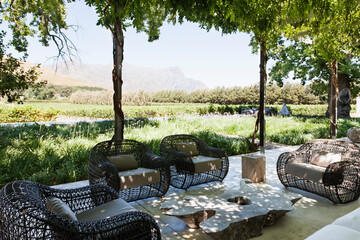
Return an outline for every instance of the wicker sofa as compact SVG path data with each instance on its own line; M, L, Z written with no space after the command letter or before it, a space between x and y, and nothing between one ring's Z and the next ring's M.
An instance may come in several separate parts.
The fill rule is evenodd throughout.
M161 142L160 147L160 155L169 161L171 174L170 184L177 188L186 189L191 186L214 181L222 181L228 173L229 164L229 160L225 152L221 149L210 147L200 139L191 135L182 134L178 135L173 135L165 137Z
M148 214L136 210L123 200L118 198L118 193L114 191L111 187L104 185L95 185L73 189L56 189L33 182L21 181L14 181L3 187L0 192L0 239L72 239L70 240L80 239L161 239L160 231L158 226L154 219ZM55 205L50 202L56 201Z
M347 203L358 199L360 195L360 148L352 143L340 140L324 139L318 139L307 142L295 151L282 153L279 157L277 163L277 171L280 181L287 187L294 187L320 195L329 199L334 203Z
M112 140L101 142L94 146L90 154L88 166L88 173L90 185L99 183L109 185L119 193L121 198L128 202L151 197L161 197L166 193L169 187L170 175L169 165L165 159L152 153L147 146L137 141L136 140Z

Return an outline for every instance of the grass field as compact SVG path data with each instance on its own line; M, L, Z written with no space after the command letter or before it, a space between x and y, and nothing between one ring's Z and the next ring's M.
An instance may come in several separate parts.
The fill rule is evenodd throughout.
M20 179L34 181L49 185L59 184L87 179L87 164L91 148L100 141L111 139L113 134L113 121L98 123L86 123L67 125L37 125L13 127L0 127L0 187L8 182ZM203 118L189 117L159 120L135 119L127 121L125 131L125 138L132 139L145 143L153 152L158 154L160 142L163 137L174 134L192 134L198 136L211 146L221 148L226 151L228 155L242 154L250 151L250 143L248 139L252 136L256 118L250 116L240 117L236 115L232 116L202 117ZM322 117L266 117L267 129L266 140L291 145L297 145L312 139L327 137L329 124L329 120ZM338 137L344 137L348 128L355 126L360 126L360 119L341 119L339 123L339 132Z
M53 121L60 115L90 118L95 119L114 119L114 111L112 106L100 105L88 105L64 103L57 103L26 103L23 105L10 105L4 104L0 105L0 122L7 122ZM125 118L142 118L165 117L176 117L190 115L196 116L199 115L211 115L215 114L230 115L240 113L247 108L257 107L256 106L240 105L224 105L202 104L153 104L150 106L124 106L123 109ZM288 107L291 111L293 116L324 116L327 108L327 105L289 105ZM274 105L272 106L268 106L279 112L282 106L280 105ZM355 106L352 106L352 114L355 113Z
M28 126L11 127L7 126L0 127L0 187L13 180L27 180L34 181L49 185L53 185L87 179L87 164L90 152L93 146L99 142L113 138L114 126L113 120L100 123L83 123L68 125L55 125L47 126L39 124ZM211 146L223 149L229 155L243 154L251 151L251 145L249 141L253 134L256 118L252 116L231 115L242 111L241 109L252 106L226 106L203 104L155 104L151 106L125 106L124 111L127 119L125 129L125 138L132 139L145 143L154 153L158 154L160 142L164 136L175 134L192 134L198 136ZM323 116L327 106L290 106L293 116L289 117L274 116L266 118L266 140L289 145L299 145L314 138L327 138L330 121ZM113 110L111 106L95 105L79 105L63 103L33 103L21 105L0 105L0 116L1 122L26 122L33 121L37 122L54 120L57 116L61 115L113 119ZM345 137L348 129L353 126L360 126L360 118L338 120L338 137ZM153 117L169 117L161 120L148 120ZM278 112L282 106L272 106Z

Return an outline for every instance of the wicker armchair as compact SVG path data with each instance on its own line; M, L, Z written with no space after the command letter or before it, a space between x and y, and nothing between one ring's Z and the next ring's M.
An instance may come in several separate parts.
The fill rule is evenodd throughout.
M213 181L221 181L227 176L229 165L229 160L225 152L220 149L210 147L200 139L191 135L172 135L164 138L160 145L160 155L167 159L171 165L170 167L171 177L170 184L176 188L187 189L188 187ZM212 169L200 168L203 170L196 170L198 162L195 158L203 156L217 160L219 164L215 163L210 165L218 165ZM196 145L196 156L192 156L177 149L177 144L183 144L190 143ZM206 163L207 159L204 163L202 160L201 164Z
M166 160L161 157L154 154L149 150L147 146L139 142L132 140L110 140L108 141L100 142L92 149L89 160L88 171L89 180L90 184L95 184L99 183L108 185L115 189L119 194L121 198L128 202L151 197L161 197L166 193L169 187L170 177L170 173L169 166ZM139 168L145 171L149 170L153 170L157 172L159 181L146 183L146 185L137 180L133 180L130 186L124 186L122 183L123 179L120 172L115 165L108 161L108 157L121 155L132 155L135 159ZM153 177L150 175L149 179Z
M287 187L294 187L320 195L329 199L334 203L347 203L355 200L359 198L360 194L360 148L352 143L340 140L322 139L310 141L304 144L298 149L294 151L282 153L279 157L277 163L277 171L280 181ZM292 166L295 164L301 165L310 169L310 170L315 167L309 162L312 161L312 156L321 151L338 155L340 161L334 162L322 168L317 166L315 166L317 173L320 168L321 175L309 172L305 169L303 173L309 176L301 177L295 173L290 171Z
M0 190L0 239L72 239L70 240L84 239L161 239L160 231L156 222L149 214L134 210L130 211L104 219L95 221L81 221L71 220L56 214L46 208L47 197L55 197L66 203L75 214L81 213L100 205L110 202L115 199L120 200L126 204L127 203L118 198L118 194L114 190L107 186L103 185L94 185L81 188L63 190L48 187L37 183L24 181L15 181L8 184Z

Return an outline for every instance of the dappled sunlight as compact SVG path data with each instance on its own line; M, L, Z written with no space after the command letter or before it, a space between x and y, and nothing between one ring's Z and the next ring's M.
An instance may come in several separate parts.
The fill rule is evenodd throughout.
M203 192L212 191L212 186L207 186L208 189L198 192L197 196L192 193L192 195L182 196L182 198L175 201L169 200L171 203L163 202L162 209L165 205L168 210L164 213L168 215L175 216L181 219L192 219L197 215L203 211L211 209L216 211L216 215L207 219L205 217L199 225L206 233L216 233L228 228L230 224L240 223L254 217L261 216L266 216L269 212L278 211L284 212L291 211L293 203L290 200L302 198L300 197L302 196L291 193L286 198L282 192L277 192L270 186L264 186L267 184L247 184L243 181L238 184L242 186L238 190L228 189L216 196L212 195L213 196L202 195Z
M229 173L223 182L213 182L190 187L186 190L170 187L168 192L161 198L149 198L130 203L132 205L139 205L138 210L145 210L152 215L159 224L162 234L162 239L225 239L226 234L240 234L239 229L243 232L249 231L263 231L264 235L256 238L260 240L277 239L281 236L287 239L303 239L322 227L348 212L360 206L360 200L350 204L335 205L325 198L298 189L284 187L279 181L276 170L276 162L279 155L283 152L297 149L297 146L266 151L266 182L254 183L247 179L242 179L241 155L230 157ZM192 218L192 228L185 222L184 218ZM240 205L245 198L249 200L250 204ZM258 226L264 225L264 229ZM257 226L258 229L251 229Z
M315 206L316 204L317 206L318 201L314 199L305 197L304 197L299 201L297 202L295 207L298 208L310 208Z
M206 233L212 236L227 229L232 229L236 226L248 228L249 221L260 221L261 218L265 225L272 225L274 221L293 209L293 204L301 199L302 195L292 192L281 186L277 178L275 167L277 158L283 151L273 151L270 158L266 155L267 183L253 183L248 179L242 179L241 174L241 156L231 157L230 164L230 170L228 175L223 182L217 182L195 186L190 188L186 191L180 191L166 195L161 206L165 215L175 216L187 223L189 227L199 227ZM202 217L210 210L214 211L214 215L210 217ZM194 224L194 218L201 222ZM267 182L275 183L270 186ZM267 166L273 166L272 169Z

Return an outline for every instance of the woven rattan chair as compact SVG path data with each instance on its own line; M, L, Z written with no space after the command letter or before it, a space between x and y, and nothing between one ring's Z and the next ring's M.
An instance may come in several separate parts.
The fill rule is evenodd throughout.
M282 153L279 157L277 163L277 171L280 181L287 187L293 187L317 194L327 198L335 203L345 203L353 201L359 198L360 194L360 148L352 143L340 140L322 139L310 141L304 144L298 149L294 151ZM330 164L322 168L317 166L312 166L311 162L313 155L320 152L325 152L338 155L341 160ZM298 172L294 172L294 165L300 166L304 169L303 173ZM306 168L315 169L313 172L307 170ZM304 177L299 176L304 174Z
M8 184L0 190L0 239L59 239L63 240L92 239L161 239L160 231L156 222L149 214L138 211L126 211L120 214L105 219L94 221L83 221L71 220L48 210L46 204L48 197L55 197L65 202L75 214L80 214L88 210L96 209L96 206L104 206L103 204L121 201L127 205L125 201L118 199L118 194L110 187L103 185L95 185L74 189L61 190L42 185L37 183L24 181L15 181Z
M170 164L171 177L170 184L177 188L187 189L188 187L214 181L222 181L228 173L229 161L225 152L221 149L210 147L200 139L191 135L186 135L173 135L165 137L160 144L160 155L167 159ZM178 147L185 143L186 144L192 144L196 145L196 153L193 155L179 151ZM206 163L206 167L201 167L197 170L199 161L196 159L199 157L203 157L210 159L210 164L204 160L199 163L203 164ZM214 164L211 163L212 159L220 160ZM216 166L212 168L208 168L208 167Z
M151 197L161 197L166 193L169 187L170 179L170 174L169 165L165 159L152 153L147 146L139 142L132 140L110 140L108 141L100 142L92 149L89 160L88 171L89 180L90 184L95 184L100 183L108 185L115 189L119 193L121 198L128 202ZM131 155L135 158L139 170L141 169L145 171L151 170L156 171L158 181L146 183L141 182L141 179L130 176L127 178L122 178L122 173L129 174L125 171L120 172L116 166L108 161L108 157L119 156L122 155ZM138 171L138 177L142 177L144 179L154 179L154 176L146 176ZM123 181L134 181L129 184L124 184Z

